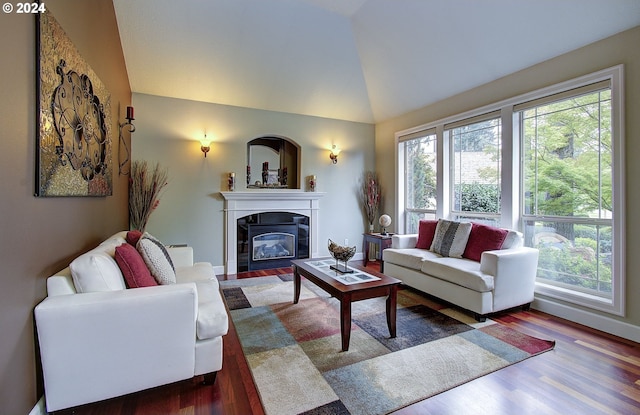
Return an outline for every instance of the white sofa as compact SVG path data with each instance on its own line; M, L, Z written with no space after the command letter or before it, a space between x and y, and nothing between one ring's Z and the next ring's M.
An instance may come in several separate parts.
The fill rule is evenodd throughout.
M482 252L480 262L465 258L444 257L427 249L416 248L418 234L402 235L393 235L391 248L383 250L383 261L384 273L402 280L404 284L439 298L473 312L477 321L485 321L487 314L519 306L527 310L534 298L534 290L538 259L538 249L523 247L523 237L520 232L509 231L501 249Z
M47 279L47 296L34 310L43 371L46 405L49 412L102 400L201 375L208 381L214 381L216 372L222 368L223 335L228 331L228 317L213 268L209 263L193 263L193 252L191 247L166 247L175 268L176 284L127 289L121 272L114 258L116 246L126 243L126 230L111 237L92 250L78 257L66 268ZM80 284L73 263L82 263L91 271Z

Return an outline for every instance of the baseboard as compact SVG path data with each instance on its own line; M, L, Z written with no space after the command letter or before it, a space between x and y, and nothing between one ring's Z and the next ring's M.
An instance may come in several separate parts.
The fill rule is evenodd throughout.
M224 265L220 265L218 266L213 266L214 271L215 275L220 276L226 275L225 274L225 269Z
M30 412L28 415L47 415L47 413L44 398L44 394L38 401L34 407Z
M620 337L640 343L640 327L628 323L580 309L578 309L554 302L547 299L535 298L531 307L537 310L568 320Z

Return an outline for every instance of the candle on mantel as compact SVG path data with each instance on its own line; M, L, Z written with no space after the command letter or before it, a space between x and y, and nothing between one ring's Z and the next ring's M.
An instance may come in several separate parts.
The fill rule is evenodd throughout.
M133 120L134 118L134 108L131 106L127 106L127 113L126 118L129 120Z

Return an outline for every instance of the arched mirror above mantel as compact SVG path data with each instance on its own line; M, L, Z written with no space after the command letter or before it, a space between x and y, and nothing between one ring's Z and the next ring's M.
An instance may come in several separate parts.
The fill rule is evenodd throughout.
M277 136L264 136L249 141L247 145L247 188L292 189L300 189L301 184L300 173L300 161L301 153L299 145L289 138Z

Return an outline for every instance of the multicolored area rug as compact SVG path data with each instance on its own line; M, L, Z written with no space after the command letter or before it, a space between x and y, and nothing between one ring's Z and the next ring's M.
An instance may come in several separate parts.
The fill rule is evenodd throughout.
M339 302L304 279L299 304L293 304L293 284L291 275L276 276L222 281L221 287L266 413L270 415L307 414L385 414L401 408L553 348L556 342L537 339L491 321L480 323L460 310L446 307L412 290L400 290L398 294L397 337L390 340L386 322L385 297L352 303L352 331L349 351L341 352Z

